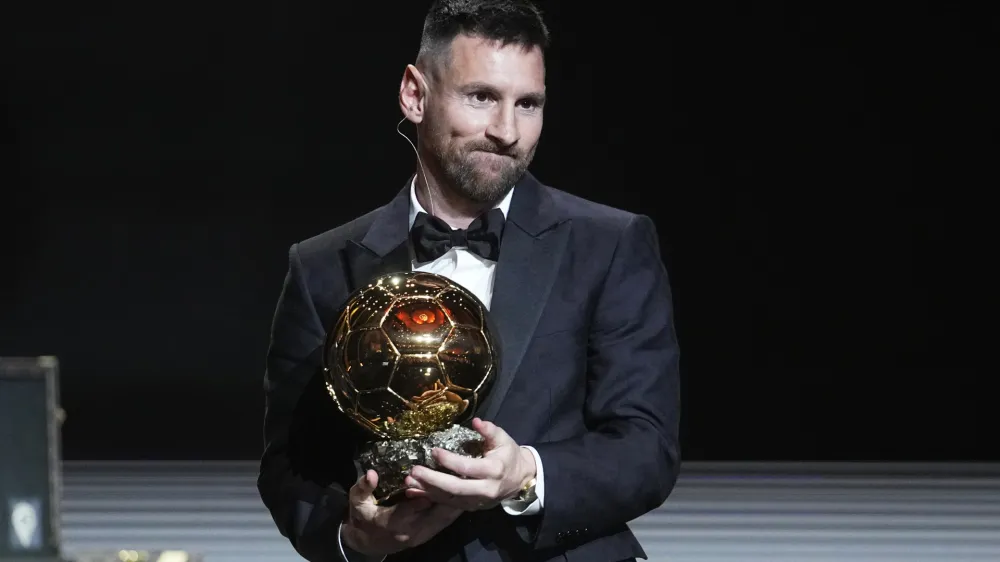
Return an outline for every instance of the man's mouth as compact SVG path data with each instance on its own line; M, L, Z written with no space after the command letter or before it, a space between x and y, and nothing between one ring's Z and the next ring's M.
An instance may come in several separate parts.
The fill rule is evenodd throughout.
M475 153L487 155L494 158L505 158L514 159L514 156L510 154L504 154L491 151L477 150L473 152Z

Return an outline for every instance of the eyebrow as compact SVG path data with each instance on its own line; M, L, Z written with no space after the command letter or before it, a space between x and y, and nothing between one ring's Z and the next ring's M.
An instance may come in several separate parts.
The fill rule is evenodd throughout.
M489 84L482 82L471 82L460 87L459 90L464 94L469 94L475 92L484 92L489 93L497 97L502 97L501 92ZM543 106L546 100L546 94L543 92L532 92L518 97L521 100L528 100L539 106Z

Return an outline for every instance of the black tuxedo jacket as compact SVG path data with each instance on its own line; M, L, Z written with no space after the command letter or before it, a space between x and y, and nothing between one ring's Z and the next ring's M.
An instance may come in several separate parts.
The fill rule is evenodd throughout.
M679 471L679 370L670 291L653 224L649 218L599 205L548 187L526 174L515 188L501 244L490 312L501 342L501 372L479 416L503 427L519 444L534 446L543 462L545 491L543 512L532 516L509 516L500 508L466 515L425 545L391 556L388 560L441 561L558 560L608 562L646 556L626 523L662 504L674 486ZM346 512L346 492L358 478L352 458L357 444L369 438L339 414L323 386L320 357L326 333L351 291L378 274L410 269L408 241L409 186L384 207L290 248L288 273L277 305L266 363L265 450L261 462L258 488L281 533L311 562L340 560L336 532Z

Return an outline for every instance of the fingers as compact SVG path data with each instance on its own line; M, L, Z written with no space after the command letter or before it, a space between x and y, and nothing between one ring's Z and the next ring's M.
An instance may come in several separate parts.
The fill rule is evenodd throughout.
M485 441L485 451L490 451L496 449L513 442L512 438L502 429L498 426L489 421L485 421L479 418L472 419L472 427L483 436Z
M392 533L410 534L409 530L420 522L426 515L433 504L428 498L418 498L405 500L390 507L382 507L378 508L381 517L384 521L381 526Z
M471 510L480 509L489 504L498 492L499 482L495 480L486 480L466 479L440 472L421 466L415 466L406 481L407 486L415 490L408 492L408 497L425 497L434 502L462 509Z
M423 490L415 487L411 487L406 489L404 493L407 498L411 500L424 499L431 502L429 494Z
M385 555L420 544L431 538L456 519L462 511L446 506L434 505L428 497L403 500L391 506L380 506L375 503L373 493L378 484L378 475L373 471L366 471L351 488L349 495L351 502L344 538L354 550L375 555Z
M477 458L456 454L443 449L435 449L431 453L438 464L460 476L476 479L501 479L504 474L504 465L498 458L494 457Z
M456 520L464 511L444 505L438 504L423 511L419 519L414 519L408 527L398 530L395 534L395 539L409 547L419 545L431 539Z
M368 470L366 473L360 476L357 482L351 489L349 493L350 501L355 504L359 504L364 502L371 498L374 491L378 484L378 474L373 470Z
M422 466L415 466L411 469L410 476L407 480L407 484L415 488L429 492L438 491L453 495L471 495L480 489L483 481L469 480Z
M400 521L415 517L423 517L426 511L432 507L433 503L427 498L419 498L415 499L405 499L392 506L378 508L389 514L391 519Z
M397 509L402 508L416 515L422 515L423 512L431 508L434 504L428 499L424 498L420 499L409 500L397 505Z
M444 505L459 509L472 508L472 502L468 501L465 496L461 496L443 491L433 487L428 487L425 489L413 487L407 490L406 494L408 498L432 501L433 505Z

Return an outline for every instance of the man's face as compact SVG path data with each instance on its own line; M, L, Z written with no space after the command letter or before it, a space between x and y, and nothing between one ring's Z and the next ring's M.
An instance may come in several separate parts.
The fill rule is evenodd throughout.
M543 55L539 48L526 49L514 44L505 46L476 37L460 35L452 42L450 61L443 61L431 81L421 139L446 181L467 198L480 203L493 204L500 200L527 169L534 155L542 128L542 114L545 92Z

